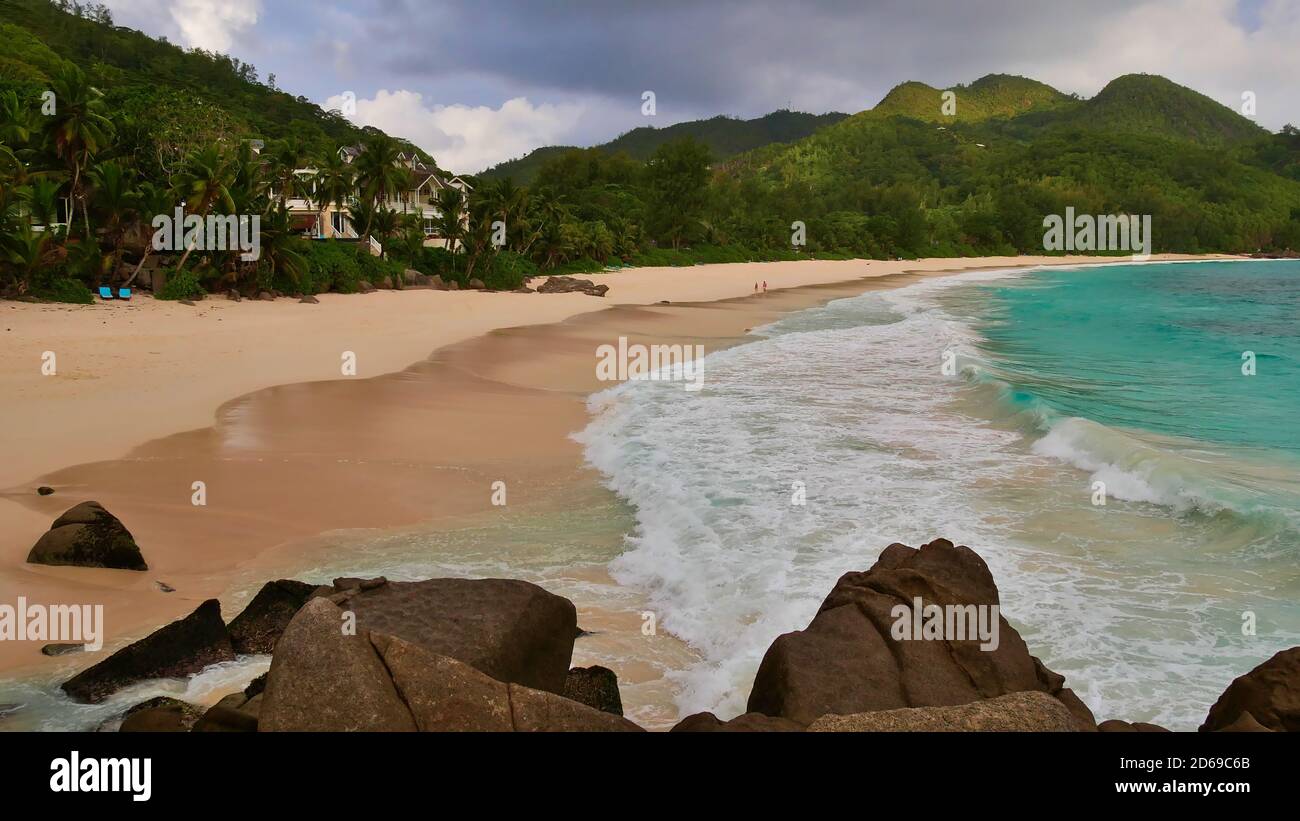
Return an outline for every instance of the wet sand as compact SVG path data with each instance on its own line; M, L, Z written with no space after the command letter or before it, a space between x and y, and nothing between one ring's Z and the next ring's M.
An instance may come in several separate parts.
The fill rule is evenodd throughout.
M747 331L791 311L953 270L1043 263L1047 259L1019 258L695 267L661 272L659 282L643 271L607 275L613 303L577 296L417 292L323 299L322 305L201 303L202 318L183 313L176 328L171 313L197 309L144 302L134 324L155 313L168 339L117 328L114 345L48 321L25 348L52 345L75 382L72 388L35 380L7 358L0 358L0 384L19 387L5 411L7 430L32 432L6 444L5 491L0 494L0 602L104 604L107 631L104 654L190 611L200 602L310 565L321 533L358 528L389 530L430 522L451 523L493 515L493 483L505 482L510 510L548 511L598 487L600 477L584 465L580 448L569 436L587 425L586 396L608 385L595 378L595 350L624 336L632 343L703 344L709 352L743 341ZM151 568L145 573L27 565L26 552L59 513L88 498L100 501L132 530ZM211 426L181 431L213 391L293 372L294 357L309 380L257 389L221 405ZM341 350L371 350L359 360L378 370L422 343L435 353L403 370L349 379L325 379ZM176 344L191 357L182 369L149 371L125 353L180 340L187 326L193 338ZM0 642L0 672L53 670L34 643ZM605 613L577 600L583 626L611 636L641 628L635 612ZM97 375L75 369L96 356L130 376L124 384L96 389ZM22 469L53 464L42 476L17 483ZM170 433L135 445L132 437L152 427ZM206 506L191 504L195 481L206 484ZM753 278L783 290L751 296ZM103 454L104 458L71 466L71 453ZM132 390L159 398L156 404L131 399ZM38 484L57 489L49 498L34 495ZM657 672L619 670L634 681ZM233 329L211 330L215 319L228 319ZM240 352L222 358L222 345L235 345ZM242 605L224 600L228 619ZM261 369L247 373L249 350ZM1055 265L1097 260L1055 258ZM583 649L598 657L599 641Z

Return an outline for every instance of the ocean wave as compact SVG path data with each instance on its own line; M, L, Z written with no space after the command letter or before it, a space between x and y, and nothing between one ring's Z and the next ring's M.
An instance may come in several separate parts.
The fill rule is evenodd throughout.
M976 283L1022 276L1024 272L981 272L872 293L790 316L757 331L755 342L708 356L706 389L693 395L667 383L626 383L590 398L591 424L576 437L608 486L632 506L637 523L609 572L620 583L641 590L663 628L692 645L700 660L671 674L682 714L709 709L723 716L740 714L760 658L777 634L804 627L841 574L870 567L884 547L893 542L920 544L941 536L972 546L986 559L1003 593L1004 610L1039 655L1069 677L1086 701L1101 714L1193 728L1200 712L1259 650L1224 636L1223 626L1244 608L1232 595L1215 592L1228 576L1258 610L1273 601L1258 571L1184 564L1179 557L1201 556L1207 530L1132 509L1133 504L1166 504L1191 487L1158 452L1147 463L1128 461L1097 446L1113 434L1082 421L1059 418L1031 392L1009 389L1001 364L988 358L971 318L981 305ZM1112 498L1128 501L1097 511L1090 503L1092 474L1105 481ZM1297 635L1294 607L1277 618L1276 635ZM1130 549L1146 530L1162 539L1159 549ZM964 379L941 372L943 355L952 352ZM1173 705L1170 692L1181 692L1189 701ZM1253 543L1254 534L1234 534L1239 543Z

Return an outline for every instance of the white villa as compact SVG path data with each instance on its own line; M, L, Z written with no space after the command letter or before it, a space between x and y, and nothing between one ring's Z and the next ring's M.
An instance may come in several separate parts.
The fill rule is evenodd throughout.
M377 205L399 213L419 215L423 220L426 247L449 247L449 241L437 233L436 220L441 215L433 204L439 190L449 187L455 188L467 195L472 187L458 176L446 177L434 168L424 163L414 152L399 154L402 163L411 171L411 187ZM295 228L316 239L358 239L361 226L354 226L349 218L348 207L354 199L339 209L337 204L330 204L323 212L312 199L292 198L285 202L293 218ZM350 164L362 153L361 145L341 148L339 154ZM318 171L314 167L295 170L297 175L307 180L314 178ZM468 225L468 208L462 211L462 224ZM372 250L377 253L381 250L377 242L371 239Z

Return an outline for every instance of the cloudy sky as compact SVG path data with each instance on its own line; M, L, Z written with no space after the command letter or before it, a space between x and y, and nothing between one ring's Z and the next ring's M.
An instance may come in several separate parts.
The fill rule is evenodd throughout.
M1117 75L1133 72L1160 73L1240 110L1244 91L1256 94L1258 122L1273 129L1300 117L1300 2L1293 0L1094 0L1072 3L1017 0L574 0L105 0L118 22L187 46L226 52L257 66L263 78L273 73L280 87L332 108L355 94L356 120L416 141L449 169L470 173L546 144L596 144L642 124L663 125L717 114L756 117L782 107L819 113L868 109L899 81L919 80L942 88L995 72L1026 75L1088 97ZM642 115L642 94L653 90L657 104L654 118Z

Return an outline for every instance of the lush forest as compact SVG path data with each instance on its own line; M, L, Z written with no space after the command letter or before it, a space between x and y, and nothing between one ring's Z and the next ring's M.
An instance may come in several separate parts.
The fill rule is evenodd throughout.
M538 271L594 271L614 266L839 257L906 258L1043 252L1043 218L1071 207L1078 213L1152 215L1155 252L1281 252L1300 248L1300 131L1289 126L1276 135L1203 95L1156 76L1125 75L1086 101L1021 77L994 75L948 90L904 82L870 111L818 120L784 111L749 123L721 118L664 129L636 129L605 148L539 150L528 182L482 174L465 203L454 189L439 193L440 233L455 240L455 251L423 248L420 226L378 205L405 183L400 154L418 149L281 91L253 67L226 56L181 48L114 25L104 7L56 0L0 0L0 291L11 296L89 300L88 286L132 281L150 256L148 221L184 202L188 214L260 214L263 257L253 263L220 251L166 256L167 297L184 298L215 290L355 291L363 281L401 283L405 269L495 288L513 288ZM356 245L305 240L292 232L284 201L311 188L323 205L349 202L357 230L382 242L386 255L376 259ZM340 162L339 146L365 144L356 164ZM308 165L320 171L306 181L291 172ZM34 229L50 223L67 223L55 232Z

